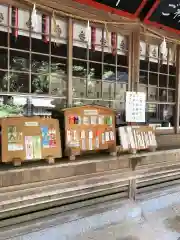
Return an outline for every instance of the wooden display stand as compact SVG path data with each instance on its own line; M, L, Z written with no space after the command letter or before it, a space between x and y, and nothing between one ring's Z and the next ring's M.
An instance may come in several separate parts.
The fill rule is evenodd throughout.
M132 153L136 153L137 151L144 150L155 151L157 147L156 136L155 138L155 133L152 127L146 126L128 126L124 127L119 127L118 129L120 140L120 152L122 152L126 151Z
M112 155L116 155L116 145L115 122L115 112L109 108L98 106L92 106L88 105L86 106L76 107L72 108L64 109L65 127L64 131L65 135L65 155L68 156L70 160L74 160L76 155L80 155L83 153L91 151L109 150Z
M21 165L21 162L25 161L45 159L50 163L54 163L54 158L61 158L62 156L60 135L59 128L59 124L58 120L49 118L31 117L13 117L9 118L5 118L0 120L1 132L1 162L5 163L9 162L13 162L14 165Z

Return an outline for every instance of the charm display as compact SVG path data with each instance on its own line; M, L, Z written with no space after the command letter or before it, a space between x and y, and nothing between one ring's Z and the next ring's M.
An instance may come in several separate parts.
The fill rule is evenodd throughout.
M76 107L65 110L65 121L66 127L65 128L66 134L66 152L71 154L72 158L75 156L87 151L95 151L107 149L116 151L115 125L115 115L114 111L108 108L103 107L99 106L91 106L86 106Z

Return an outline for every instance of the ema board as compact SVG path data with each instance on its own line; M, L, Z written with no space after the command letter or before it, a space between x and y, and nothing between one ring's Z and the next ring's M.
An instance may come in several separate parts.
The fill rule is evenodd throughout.
M112 154L110 155L116 155L116 142L115 119L115 112L111 109L105 107L97 106L93 106L87 105L85 106L69 108L63 110L64 122L65 147L64 151L66 156L69 156L70 160L75 159L75 156L85 153L97 152L101 150L106 150Z

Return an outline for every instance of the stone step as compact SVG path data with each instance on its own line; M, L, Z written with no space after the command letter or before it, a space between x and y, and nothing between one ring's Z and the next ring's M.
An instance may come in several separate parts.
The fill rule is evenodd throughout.
M111 175L119 173L123 173L128 171L131 169L127 168L125 169L118 169L110 171L93 173L93 174L80 175L66 178L60 178L49 180L41 181L30 183L17 185L5 187L1 187L0 190L0 195L2 194L14 192L22 190L38 188L38 187L51 186L61 183L73 182L81 180L87 181L90 179L91 181L92 176L96 178L97 177L102 177Z
M27 196L33 196L40 192L43 193L49 192L53 192L58 190L63 191L72 191L72 189L79 189L82 187L89 188L87 187L92 187L96 188L98 186L102 186L106 184L107 183L114 183L127 181L128 179L133 178L132 174L129 170L125 171L119 170L119 172L112 173L111 175L106 175L104 172L104 176L99 176L97 177L92 175L87 178L84 175L84 178L79 180L77 179L72 180L74 181L69 181L67 178L67 182L62 182L50 183L46 185L39 183L39 186L36 186L36 188L28 188L28 184L26 189L21 189L16 190L15 188L13 192L6 192L0 193L0 207L2 201L8 200L19 199L23 199Z

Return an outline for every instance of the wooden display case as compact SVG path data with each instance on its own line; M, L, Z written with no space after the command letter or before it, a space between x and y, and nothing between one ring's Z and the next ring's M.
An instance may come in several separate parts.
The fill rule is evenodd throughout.
M1 162L5 163L12 162L16 165L21 165L21 162L26 161L45 159L50 163L54 163L54 158L61 158L62 156L61 143L59 127L59 123L57 119L34 117L13 117L9 118L5 118L0 120L1 132Z
M116 155L116 145L115 122L115 112L109 108L98 106L92 106L88 105L84 106L69 108L63 110L64 114L64 123L65 129L64 127L65 141L65 155L69 156L70 160L74 160L76 155L81 155L82 153L94 151L107 150L113 155Z

